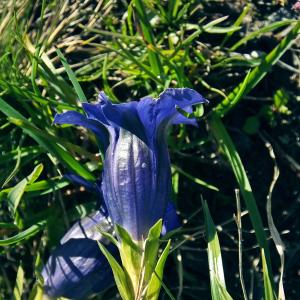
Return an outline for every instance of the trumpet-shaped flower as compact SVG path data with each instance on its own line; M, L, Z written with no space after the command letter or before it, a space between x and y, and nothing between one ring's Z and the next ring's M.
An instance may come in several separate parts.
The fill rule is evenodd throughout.
M64 113L56 115L53 123L60 124L71 124L83 126L94 132L105 154L104 166L101 187L104 201L113 223L124 227L132 236L136 240L141 240L147 236L149 230L165 213L171 190L171 170L166 138L166 131L170 125L182 123L196 125L196 120L187 118L176 109L179 108L187 112L192 112L191 105L207 102L201 95L192 89L184 88L180 89L168 89L161 94L157 100L149 97L144 98L138 102L134 101L121 104L112 104L103 92L99 95L98 102L94 104L82 103L86 116L74 111Z

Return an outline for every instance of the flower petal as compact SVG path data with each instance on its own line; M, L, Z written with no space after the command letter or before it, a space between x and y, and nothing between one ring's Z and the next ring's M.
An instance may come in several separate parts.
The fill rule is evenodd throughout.
M104 242L102 235L96 229L97 224L105 229L109 228L111 230L111 225L101 212L97 212L91 216L83 219L76 223L72 227L61 240L61 244L51 255L42 272L44 280L44 290L46 294L52 297L65 297L73 299L86 299L91 293L98 293L104 290L113 284L113 276L109 265L106 259L102 254L96 241ZM110 243L107 248L113 255L117 255L117 248Z
M169 202L167 206L167 207L163 220L162 235L164 235L171 231L176 229L180 227L181 225L178 215L177 215L175 207L173 203L171 202Z
M94 120L91 120L86 117L82 114L78 112L74 111L67 111L67 112L55 115L53 123L58 125L67 124L81 126L91 130L96 136L98 141L103 145L104 149L106 149L108 145L109 141L108 140L108 134L106 130L101 123L98 122Z
M187 88L169 88L162 93L156 101L148 97L144 98L139 102L137 110L141 120L142 120L144 127L148 134L147 135L150 139L154 139L156 134L160 134L170 124L177 124L182 123L187 124L191 124L195 125L195 120L187 118L178 112L177 107L181 108L187 112L192 112L192 105L199 103L204 103L209 102L197 92L195 90Z
M127 103L117 104L112 104L103 92L99 95L97 104L83 103L83 107L89 119L98 121L108 128L108 130L115 129L123 128L138 136L140 139L145 140L145 136L142 123L136 109L139 102L133 101Z

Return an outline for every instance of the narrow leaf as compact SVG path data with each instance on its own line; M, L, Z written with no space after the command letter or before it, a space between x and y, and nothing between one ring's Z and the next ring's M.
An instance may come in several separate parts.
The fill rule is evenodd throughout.
M24 271L22 265L23 264L20 264L18 269L17 274L15 285L13 292L13 300L20 300L24 297L22 297L24 284Z
M265 232L261 217L254 197L250 183L243 165L239 155L229 135L220 118L216 114L212 114L211 118L209 120L210 128L213 135L218 143L220 148L227 158L230 164L237 181L242 194L245 201L256 236L259 246L264 249L268 266L269 274L272 274L271 261L269 249Z
M75 90L78 97L81 102L86 102L87 100L85 95L80 85L77 80L75 75L73 71L68 63L66 59L62 53L59 49L56 49L56 52L60 59L62 63Z
M149 300L157 300L159 295L160 289L162 284L163 272L165 263L169 253L171 240L169 240L162 254L159 259L154 271L154 272L151 277L147 290L147 294L146 299Z
M266 57L262 59L262 62L247 75L244 81L240 84L229 94L227 98L222 101L222 103L217 106L217 115L222 116L226 113L233 107L247 94L258 84L271 69L274 64L276 64L281 57L290 47L294 41L297 36L300 29L300 21L298 21L287 35ZM228 107L228 109L225 108Z
M123 300L130 300L134 299L134 295L133 288L127 274L126 274L122 268L116 260L110 253L102 244L98 242L99 247L104 256L106 257L112 269L114 276L115 281L121 296Z
M271 282L270 277L268 270L264 249L263 248L261 252L262 258L263 275L264 285L264 295L265 295L264 299L269 300L273 300L275 299Z
M6 246L18 243L19 242L29 238L33 236L43 229L45 227L46 223L46 221L41 221L36 224L23 231L12 237L6 239L0 240L0 246Z
M208 259L212 298L213 300L226 299L231 299L231 297L223 298L224 294L228 294L226 290L226 286L222 261L221 250L217 233L216 229L214 224L208 207L206 202L203 202L203 207L205 222L205 226L206 234L208 245ZM223 293L225 289L226 293Z
M8 205L13 215L14 215L22 197L25 191L26 186L29 185L35 181L40 175L43 169L43 165L39 163L39 165L35 167L31 174L19 182L15 187L11 189L7 196L8 200Z

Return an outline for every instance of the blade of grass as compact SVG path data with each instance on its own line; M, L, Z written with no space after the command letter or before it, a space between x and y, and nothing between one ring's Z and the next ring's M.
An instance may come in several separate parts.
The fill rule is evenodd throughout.
M35 235L39 232L45 227L46 223L46 221L41 221L25 230L12 237L6 239L0 240L0 246L6 246L18 243L19 242L29 238Z
M261 34L276 30L277 29L281 27L289 25L294 22L296 21L294 20L282 20L284 21L279 21L266 26L256 31L249 34L240 40L236 43L230 48L230 52L232 52L234 51L242 45L249 41L250 40L255 38L261 35Z
M88 180L95 180L94 176L85 168L78 162L73 158L73 156L57 144L34 132L24 127L23 130L25 132L35 140L40 145L46 150L55 156L56 156L59 161L65 165L71 170L82 177ZM6 116L14 119L18 119L25 123L27 123L32 126L33 126L27 119L1 98L0 97L0 102L1 110Z
M29 185L35 181L40 175L43 169L43 164L39 164L39 165L35 167L31 174L26 177L22 180L14 187L11 189L7 196L8 200L7 198L9 208L12 213L12 215L14 215L16 211L22 197L25 191L26 186Z
M297 36L300 29L300 21L298 21L291 30L285 38L263 59L260 65L255 68L246 76L244 81L240 84L229 94L227 98L222 101L215 109L215 110L219 116L223 116L227 113L240 101L242 97L249 93L264 77L271 69L271 68L291 46Z
M153 33L151 29L152 27L149 22L145 9L143 2L144 1L138 0L134 0L134 3L136 10L138 18L139 16L138 20L141 26L140 29L141 29L141 33L147 45L149 60L151 67L151 68L156 76L158 76L162 77L164 73L163 74L163 69L158 55L152 50L152 46L156 47L155 40Z
M266 256L268 271L272 279L273 279L272 273L271 260L267 239L264 229L261 217L253 194L252 189L245 170L239 155L229 135L220 118L216 114L212 114L211 118L209 120L210 129L220 148L227 158L230 164L239 186L241 192L245 201L255 233L259 246L263 249Z
M207 203L203 201L202 203L204 215L205 223L205 228L208 246L207 253L208 251L208 259L210 279L212 300L221 300L232 299L228 292L226 290L226 286L223 267L222 259L221 250L218 237L217 232L210 213Z
M18 146L17 149L17 156L16 163L13 170L12 171L9 175L4 182L2 186L2 188L8 184L15 175L17 172L20 166L21 158L21 153L20 146Z
M281 262L280 270L280 274L278 294L278 300L285 300L285 295L283 283L283 278L285 266L285 256L284 252L285 250L285 246L275 225L272 214L272 196L275 185L279 177L280 173L277 163L274 151L272 146L262 134L260 135L266 146L269 152L270 156L273 161L274 165L273 178L269 188L269 193L268 191L266 208L267 214L268 224L271 235L276 247L278 253L280 257L280 264Z
M240 15L236 20L233 25L234 26L240 26L251 7L251 5L249 2L244 8L241 14ZM231 31L233 32L228 32L221 44L220 47L223 47L228 40L232 35L235 32Z
M274 292L272 286L271 280L271 276L268 270L264 249L261 250L262 262L263 272L264 290L264 299L269 300L275 300Z
M216 187L210 184L209 184L202 180L193 176L186 172L182 170L182 169L175 165L172 165L172 169L173 168L179 173L196 183L203 186L207 188L215 191L219 191L220 190Z
M74 73L67 61L65 57L59 49L56 49L56 52L60 59L62 63L75 90L78 97L81 102L87 102L87 99L79 83L78 82Z
M24 283L24 271L21 263L18 268L16 280L15 285L13 292L13 300L20 300L24 297L22 297L23 293Z

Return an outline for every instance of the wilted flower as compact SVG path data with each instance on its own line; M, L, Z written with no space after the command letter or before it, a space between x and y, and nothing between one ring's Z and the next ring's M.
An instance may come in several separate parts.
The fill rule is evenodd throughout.
M122 104L112 104L103 92L99 95L99 100L96 104L82 103L86 116L74 111L69 111L55 116L54 124L71 124L80 125L90 129L94 132L105 154L104 166L102 180L102 192L104 201L113 223L120 225L126 229L135 240L141 240L146 237L150 228L164 215L170 195L171 187L171 178L170 163L166 138L166 131L170 125L182 123L189 124L196 124L196 120L187 118L178 111L177 107L189 113L193 104L207 102L202 96L192 89L184 88L180 89L168 89L160 95L158 99L144 98L138 102L134 101Z

